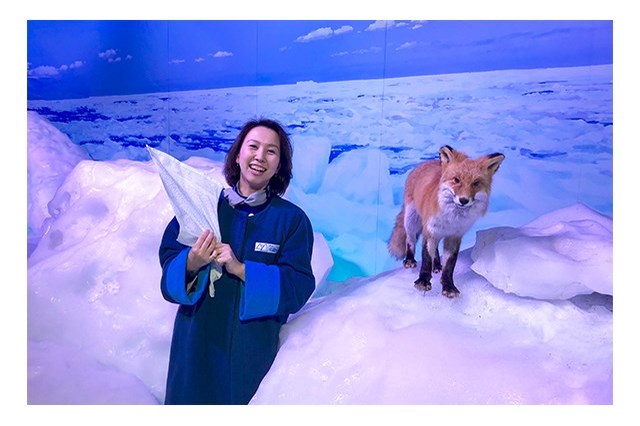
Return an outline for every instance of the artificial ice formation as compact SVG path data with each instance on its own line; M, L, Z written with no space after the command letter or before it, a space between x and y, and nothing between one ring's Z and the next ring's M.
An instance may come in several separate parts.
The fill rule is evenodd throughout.
M550 300L559 299L569 299L578 295L590 294L594 292L613 296L613 223L612 219L596 212L581 203L544 215L520 228L504 227L494 228L478 232L476 244L470 254L474 262L470 268L484 277L496 287L508 293L512 293L525 297ZM538 265L533 274L531 265Z
M334 259L322 234L317 233L313 265L318 287L310 302L283 327L279 356L253 399L252 404L611 404L613 400L613 322L610 265L611 221L579 205L563 209L552 209L550 214L506 234L498 227L489 227L474 248L461 252L456 269L456 282L465 295L453 302L432 291L426 294L413 289L413 273L396 264L383 273L341 282L327 280ZM160 270L157 253L163 229L174 214L153 162L121 159L94 161L82 157L71 143L61 144L51 124L35 113L29 113L29 176L46 169L56 179L55 192L48 178L30 182L28 219L34 243L27 270L28 403L33 404L146 404L163 402L170 340L175 307L163 300L159 290ZM377 210L376 198L362 194L359 204L344 198L351 188L336 188L334 173L345 173L347 165L333 162L327 166L316 165L326 176L306 176L303 186L294 184L286 196L303 198L313 212L327 211L319 226L336 226L329 233L344 254L362 247L361 233L349 236L348 230L359 230L367 208ZM354 151L340 155L349 164L352 176L368 175L366 167L376 154ZM580 283L598 294L576 288L571 280L553 279L550 267L578 277L580 268L593 272L594 279ZM184 162L212 176L220 176L221 163L193 156ZM497 192L500 219L509 224L517 219L508 217L501 187ZM491 276L487 271L503 269L518 279ZM45 154L55 148L68 147L55 153L55 162ZM510 266L498 262L511 251ZM539 287L545 292L532 299L531 292ZM355 207L351 210L332 210L331 206ZM527 282L526 275L546 282ZM307 195L301 187L318 189Z

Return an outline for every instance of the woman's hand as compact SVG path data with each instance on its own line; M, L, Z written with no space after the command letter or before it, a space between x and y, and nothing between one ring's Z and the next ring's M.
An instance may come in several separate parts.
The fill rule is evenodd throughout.
M196 272L206 265L214 261L214 251L217 240L214 235L210 230L205 230L198 238L195 244L189 251L187 257L187 270L192 273Z
M213 252L213 256L216 263L226 268L227 272L236 276L243 281L245 280L245 265L238 260L230 246L230 245L222 243L216 243Z

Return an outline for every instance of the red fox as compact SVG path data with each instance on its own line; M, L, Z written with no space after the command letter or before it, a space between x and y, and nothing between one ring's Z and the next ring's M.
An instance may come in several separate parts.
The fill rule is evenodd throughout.
M417 241L422 232L422 262L418 278L415 282L415 287L424 291L431 290L431 282L432 272L441 272L442 295L453 299L460 294L453 281L453 273L460 247L462 237L487 210L493 176L505 158L502 153L494 153L474 160L448 146L443 146L439 151L440 160L427 161L417 166L406 179L402 210L397 216L395 225L388 244L389 252L398 259L404 257L403 265L407 268L413 268L417 266L415 255ZM443 238L443 262L441 263L438 247Z

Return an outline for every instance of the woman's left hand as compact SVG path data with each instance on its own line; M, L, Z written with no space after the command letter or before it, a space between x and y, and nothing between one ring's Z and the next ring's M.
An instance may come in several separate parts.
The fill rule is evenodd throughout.
M224 266L229 273L234 275L244 281L245 279L245 265L238 260L235 255L229 244L222 243L218 243L214 245L213 255L214 261L219 265Z

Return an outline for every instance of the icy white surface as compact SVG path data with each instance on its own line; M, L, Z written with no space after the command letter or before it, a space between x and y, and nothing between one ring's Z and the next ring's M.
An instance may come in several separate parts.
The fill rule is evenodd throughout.
M329 404L456 403L475 404L528 403L609 404L612 400L612 316L610 300L596 298L582 306L569 302L536 301L507 295L471 271L468 251L460 257L456 279L463 296L454 302L439 295L437 283L434 291L425 295L414 289L415 271L397 269L366 280L351 280L326 292L320 284L319 295L283 328L283 346L274 365L253 401L257 404L324 403ZM57 193L60 214L29 260L28 279L28 396L30 403L121 403L144 404L162 401L175 307L162 299L158 287L160 272L156 254L162 230L172 213L152 165L120 160L113 162L80 162ZM330 260L329 250L319 251L323 257L320 277L326 276ZM565 267L580 270L580 263L572 262ZM523 265L534 271L539 265Z
M331 151L331 141L326 137L300 135L295 138L293 161L293 167L295 183L300 189L306 193L313 193L317 192L326 173Z
M384 115L372 106L372 82L347 82L171 94L176 134L189 134L193 145L160 143L160 148L210 173L219 173L223 155L195 142L197 135L214 126L212 117L243 117L225 124L219 134L236 136L237 125L257 112L273 110L280 121L294 124L315 150L296 149L297 165L311 163L313 171L294 179L286 196L306 210L317 232L318 278L326 277L333 261L345 279L351 272L372 277L321 283L312 301L283 328L281 351L255 397L254 404L313 403L325 404L460 403L611 404L613 391L613 297L601 294L582 295L566 300L539 300L505 292L472 270L471 250L462 252L454 276L462 297L453 301L439 295L438 274L434 278L434 290L423 295L412 287L418 271L403 269L386 254L386 242L400 202L403 180L412 164L430 156L444 142L467 150L472 156L502 150L508 157L496 176L489 214L477 224L478 229L492 229L531 223L555 239L560 217L565 238L598 246L601 257L610 243L606 222L579 209L560 210L580 202L606 214L611 213L611 66L586 69L534 70L387 80ZM62 123L73 141L104 161L79 159L74 148L56 153L56 162L70 165L48 205L50 224L29 259L27 275L28 401L32 403L115 403L144 404L163 401L169 347L175 308L162 299L159 289L160 269L156 255L163 229L173 214L153 164L132 141L148 142L168 127L153 109L164 102L159 94L125 98L72 100L49 103L70 110L87 104L108 119ZM555 261L564 275L577 276L594 264L588 256L574 258L547 253L542 259ZM46 150L63 146L41 129L45 122L29 127L29 144ZM539 262L513 254L512 262L533 275L540 273ZM329 152L325 136L340 153L329 164L318 160ZM526 251L540 249L541 244L523 238L517 248ZM30 181L29 194L44 193L43 181ZM612 286L603 279L589 285L605 293ZM45 162L30 161L29 170L45 170ZM138 108L152 115L146 119L136 119ZM538 284L519 283L523 293ZM336 142L360 146L355 148L336 147ZM583 247L568 254L586 254ZM236 102L224 101L227 92ZM585 217L597 225L585 226ZM472 248L476 232L469 233ZM30 228L29 237L41 236Z
M164 228L174 214L156 168L152 161L142 162L121 159L112 162L82 161L70 172L49 203L49 209L53 214L50 227L28 260L28 302L29 372L40 371L29 376L29 401L41 403L95 403L124 401L108 395L86 393L84 387L72 384L81 377L79 373L69 377L69 382L64 380L65 374L46 371L57 366L69 352L81 354L73 358L85 369L106 366L121 374L134 375L158 401L162 399L175 306L163 301L159 289L160 271L158 249ZM331 252L321 234L316 232L312 265L319 287L327 276L332 264ZM222 165L207 159L192 158L185 162L202 170L218 181L224 181L221 174ZM51 379L64 389L62 393L51 393ZM44 138L38 142L44 147L58 141ZM44 121L36 121L31 127L48 126ZM49 343L57 350L42 350ZM40 167L41 163L33 162L32 167ZM30 135L32 140L43 132ZM87 373L86 380L91 380L91 374Z
M489 211L462 240L464 249L473 246L476 230L500 226L520 226L543 214L581 202L606 215L612 215L613 133L613 69L611 65L586 67L518 70L323 83L307 82L289 85L250 87L50 101L29 101L28 108L41 113L97 160L148 160L145 144L158 148L181 160L196 156L221 161L245 120L260 115L280 120L291 134L294 146L294 174L290 197L308 213L315 230L324 235L336 261L329 278L337 282L354 275L367 276L393 269L398 263L387 254L386 242L401 204L403 185L409 170L422 161L433 158L445 143L474 157L500 151L507 156L494 180Z
M127 374L114 367L97 362L94 358L79 350L74 349L68 346L59 346L50 342L30 342L28 350L28 361L29 369L27 378L30 389L38 389L29 392L28 403L34 404L156 404L157 400L140 379L133 374Z
M578 295L596 292L613 296L613 221L581 204L576 205L549 213L520 228L505 227L479 231L471 256L474 261L471 267L475 272L485 277L492 285L509 293L540 299L568 299Z
M439 284L426 294L414 289L415 271L399 268L369 279L354 280L347 289L313 301L282 330L282 345L274 365L252 400L255 404L612 404L612 313L601 302L582 308L568 301L552 302L521 298L505 294L471 271L469 254L467 250L460 257L456 279L463 296L453 301L439 295Z
M57 128L34 112L29 111L27 123L28 127L27 150L27 192L28 236L38 238L44 233L46 226L45 221L50 215L47 205L68 174L78 162L90 158L85 150L75 144Z

